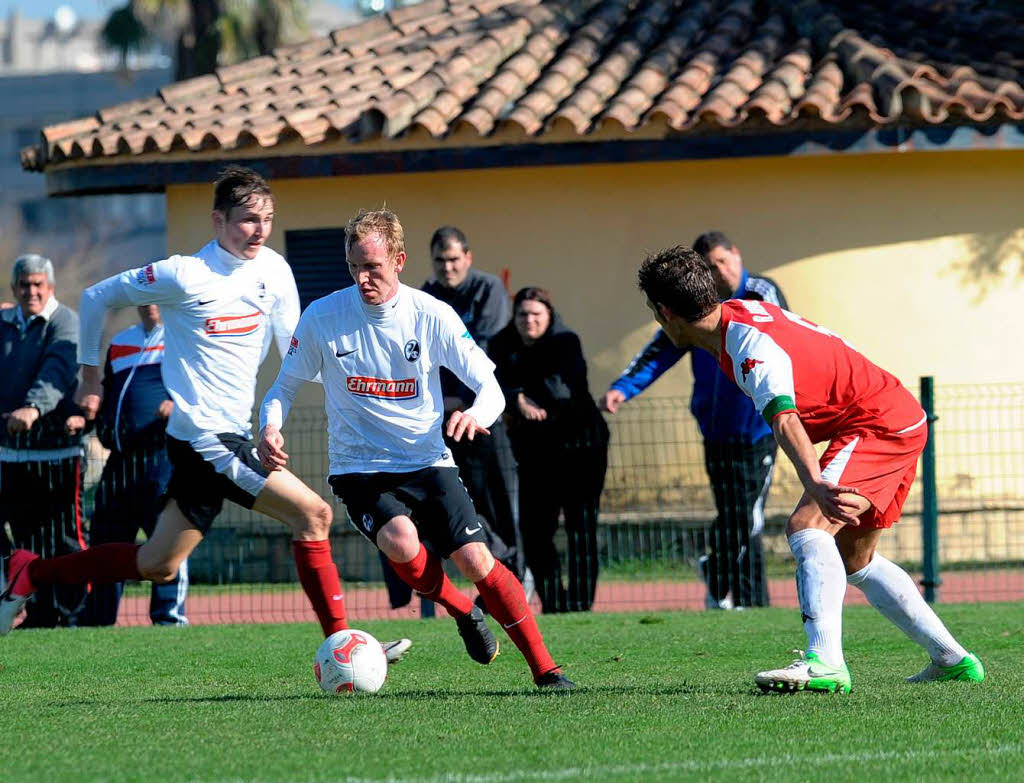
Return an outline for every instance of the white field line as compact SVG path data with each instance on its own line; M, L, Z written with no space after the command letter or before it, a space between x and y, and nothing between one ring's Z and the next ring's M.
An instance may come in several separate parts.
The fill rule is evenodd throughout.
M926 749L804 755L762 756L738 759L700 760L612 765L583 765L551 770L484 773L449 773L435 776L406 778L400 777L373 778L347 777L337 779L337 783L517 783L521 781L554 781L578 779L594 779L604 776L679 773L695 773L754 768L761 769L795 767L811 764L819 771L822 765L843 765L884 761L894 763L959 756L979 758L1024 754L1024 743L956 749ZM239 779L224 783L242 783Z

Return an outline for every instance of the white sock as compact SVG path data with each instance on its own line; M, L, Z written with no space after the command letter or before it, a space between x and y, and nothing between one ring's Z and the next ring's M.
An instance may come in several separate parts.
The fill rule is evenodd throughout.
M927 650L933 662L941 666L951 666L960 662L968 653L954 638L922 596L909 574L897 565L876 552L871 562L864 568L848 577L849 584L859 587L873 606L914 641Z
M845 663L842 647L842 609L846 588L845 571L841 557L833 537L823 530L810 528L796 532L789 537L788 541L797 563L797 588L804 626L808 638L807 653L816 653L821 660L830 665L838 667Z

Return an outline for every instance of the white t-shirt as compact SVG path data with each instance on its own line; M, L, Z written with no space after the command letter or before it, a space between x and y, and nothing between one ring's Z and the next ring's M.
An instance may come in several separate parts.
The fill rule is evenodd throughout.
M331 475L358 472L407 472L430 466L455 466L441 436L444 408L438 368L444 365L479 395L469 412L483 428L489 426L501 412L504 402L493 373L494 364L476 344L453 308L429 295L401 284L396 296L379 306L365 304L354 285L313 302L301 316L281 368L281 374L309 382L320 374L325 388Z
M166 430L171 437L192 442L204 434L227 433L250 436L257 370L269 346L271 329L283 357L299 315L299 299L291 269L281 255L263 245L254 259L238 259L213 240L192 256L176 256L121 273L88 288L81 297L79 363L98 366L105 310L130 305L159 304L164 325L165 352L161 375L175 406Z

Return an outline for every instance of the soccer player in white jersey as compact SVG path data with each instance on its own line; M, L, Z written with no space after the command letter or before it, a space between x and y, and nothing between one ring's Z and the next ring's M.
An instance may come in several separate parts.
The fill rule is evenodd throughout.
M320 376L324 382L329 435L330 485L345 504L354 526L386 555L398 576L420 594L444 606L455 619L471 659L488 665L500 650L479 608L449 581L440 560L449 557L478 590L488 611L502 626L525 657L538 688L565 689L574 687L550 657L519 580L489 552L476 512L441 435L444 410L439 368L448 367L476 396L472 406L449 417L446 433L455 440L489 434L487 428L504 409L504 397L493 373L494 366L450 306L398 281L406 260L403 228L391 211L361 211L346 227L346 257L355 285L313 302L301 317L276 382L262 404L259 456L268 468L280 471L287 461L281 428L299 386Z
M787 525L788 541L797 563L797 586L807 643L807 653L787 667L759 672L754 681L766 692L807 690L849 692L852 683L842 648L842 605L848 583L861 589L871 604L929 653L931 664L907 681L983 681L985 674L981 661L958 643L922 597L909 574L875 551L883 531L898 522L927 438L927 421L921 406L893 375L876 366L834 333L773 304L751 300L719 301L712 274L703 259L690 248L675 247L648 257L639 270L639 283L657 320L676 346L697 346L716 356L722 369L752 400L792 462L805 490ZM820 460L811 444L829 442Z
M111 277L87 289L82 295L79 355L83 375L78 398L87 418L94 419L101 402L100 343L106 310L130 305L159 304L166 336L162 378L175 405L166 429L172 476L153 535L142 545L113 543L97 546L68 557L42 559L22 549L12 553L7 571L11 580L0 601L0 635L5 635L28 597L40 584L118 582L127 579L171 580L214 521L226 499L284 522L291 529L298 576L326 636L348 627L338 571L332 559L328 536L333 509L290 471L267 471L257 458L250 425L257 371L273 333L283 357L299 316L299 299L291 269L282 257L265 245L273 226L274 199L268 184L253 170L235 166L226 168L215 184L212 218L216 237L193 255L178 255ZM409 647L408 639L384 645L392 661Z

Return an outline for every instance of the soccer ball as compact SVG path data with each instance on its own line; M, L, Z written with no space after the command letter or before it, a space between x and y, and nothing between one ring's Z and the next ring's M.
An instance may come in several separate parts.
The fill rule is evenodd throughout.
M352 692L375 693L383 686L387 673L387 661L381 644L369 632L353 629L346 629L333 634L324 641L317 652L313 668L318 683L323 691L330 694Z

